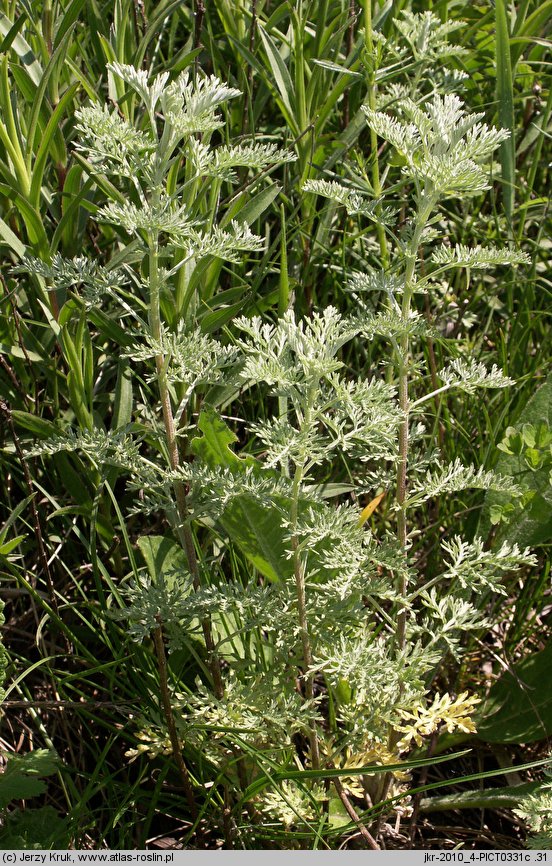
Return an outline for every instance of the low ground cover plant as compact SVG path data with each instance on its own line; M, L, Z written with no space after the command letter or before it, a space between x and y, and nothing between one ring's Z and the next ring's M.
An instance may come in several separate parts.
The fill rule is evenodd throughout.
M444 733L463 739L477 732L483 694L465 674L449 687L445 671L463 667L469 648L490 629L489 600L508 596L508 582L538 564L528 546L505 535L494 545L478 530L462 535L452 523L434 533L430 552L422 543L440 511L439 499L480 490L501 498L490 519L503 525L529 499L515 472L495 473L451 453L444 445L440 414L451 428L460 398L515 386L489 350L484 364L469 334L470 318L459 313L462 340L441 325L460 275L511 274L532 265L510 230L498 242L468 243L449 215L492 189L496 156L511 140L511 130L490 125L457 94L463 76L445 71L428 88L428 63L452 54L446 38L454 29L430 14L404 14L394 41L365 29L361 57L413 59L400 81L376 91L377 63L367 68L367 98L360 108L370 151L345 165L343 175L319 170L316 155L278 135L229 137L226 119L243 92L196 65L174 74L112 60L106 67L110 105L95 98L76 109L73 156L82 186L77 198L99 231L94 255L26 249L9 274L47 321L49 347L64 365L48 372L53 395L64 379L63 408L52 421L31 408L5 409L21 471L37 466L37 483L58 519L70 518L60 551L75 537L88 553L90 582L71 576L67 591L57 590L46 554L40 560L49 589L44 599L9 545L4 550L7 571L59 628L57 654L80 657L89 669L87 689L100 674L110 696L130 705L121 765L133 783L115 781L116 793L139 790L155 767L157 800L178 789L165 814L183 821L185 844L192 847L334 847L349 842L373 849L409 841L400 828L429 804L416 795L413 779L418 769L451 757L434 755ZM275 244L263 219L292 171L303 231L301 254L312 253L308 277L325 261L341 292L326 303L290 277L285 195ZM104 786L100 766L88 776L87 795L59 831L82 839ZM258 26L283 104L289 77L271 36ZM536 786L511 796L523 816L532 816L547 793ZM255 293L255 268L279 255L277 281ZM49 472L61 478L75 500L72 505L48 490ZM39 356L36 335L26 322L27 349ZM76 592L86 598L86 615L67 600ZM41 441L22 445L15 425ZM23 334L17 312L7 330ZM110 738L103 758L112 766ZM71 668L67 685L81 676ZM57 576L72 569L57 563Z

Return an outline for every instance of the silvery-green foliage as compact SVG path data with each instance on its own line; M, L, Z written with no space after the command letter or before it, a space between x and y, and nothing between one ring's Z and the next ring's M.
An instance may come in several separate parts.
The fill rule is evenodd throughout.
M432 646L441 657L448 652L459 662L461 658L461 647L463 636L468 632L487 628L492 624L481 613L476 606L465 598L455 594L453 589L444 596L434 587L429 590L423 590L418 593L419 599L428 616L420 615L417 621L410 623L409 630L412 637L419 635Z
M458 457L452 463L445 465L437 464L436 468L424 473L422 477L414 479L410 487L407 503L409 507L418 506L429 499L448 493L457 492L468 489L491 489L506 492L515 495L521 492L511 477L502 477L491 471L486 471L482 468L477 469L472 466L464 466Z
M547 778L542 786L535 793L525 796L514 812L526 822L530 831L526 843L528 848L532 850L552 850L552 782L549 771L546 772Z
M389 142L403 157L406 162L403 172L413 178L418 186L419 205L426 204L429 200L451 195L468 196L475 195L489 188L489 174L480 166L509 135L507 130L495 129L480 122L484 115L467 113L460 98L454 94L436 95L421 106L410 99L403 100L396 106L400 117L394 118L384 112L374 111L364 105L363 109L370 126L379 136Z
M451 268L524 261L510 250L502 259L496 250L441 249L429 260L426 277L416 275L417 246L433 244L437 231L428 222L440 199L449 194L471 196L488 187L488 172L482 165L506 135L466 113L458 97L437 95L419 105L406 98L396 106L397 117L365 109L371 127L403 155L405 177L415 186L415 211L404 231L396 235L396 254L389 270L353 274L348 287L353 293L381 292L386 308L376 312L362 304L351 318L331 306L302 320L289 311L274 323L244 317L234 322L238 335L230 348L202 332L195 321L163 323L158 297L197 260L210 255L237 263L245 252L263 250L265 242L240 221L221 226L197 206L202 178L219 185L238 179L234 167L259 170L294 158L270 144L210 145L209 135L223 123L218 108L239 93L216 78L158 75L113 62L108 69L139 98L135 121L94 105L78 113L81 148L94 166L119 178L122 194L99 209L96 217L132 234L139 266L134 279L151 306L125 356L152 369L146 380L162 382L165 420L169 407L179 435L191 439L190 397L233 378L242 388L261 387L268 398L268 418L249 422L247 431L260 459L238 457L220 440L216 459L168 464L161 420L153 419L144 444L128 430L69 432L41 445L32 454L77 450L98 466L115 466L129 475L128 490L139 492L133 512L148 515L163 512L177 538L194 522L208 551L199 565L152 577L138 571L124 588L128 606L118 614L133 638L141 641L162 623L170 649L206 650L206 622L218 657L224 661L224 694L214 693L204 680L175 702L181 734L217 766L226 765L234 747L244 741L264 751L269 762L285 748L293 761L293 734L302 736L308 761L314 761L313 741L325 735L336 749L342 743L361 751L399 729L403 713L424 705L432 673L447 652L459 655L462 634L483 622L467 596L484 588L499 589L503 573L532 562L529 552L507 547L487 552L478 538L471 545L456 538L445 541L443 572L433 581L420 582L409 546L387 530L383 520L372 533L354 496L335 505L320 493L329 461L344 454L350 463L353 492L371 495L387 488L387 519L440 495L470 488L516 490L511 481L457 462L444 466L432 461L417 414L411 423L395 381L348 370L341 351L350 340L388 339L396 361L412 375L428 372L411 355L411 346L440 335L409 302L419 287L428 292L432 274ZM240 524L268 513L283 563L282 578L259 581L251 563L241 585L228 581L224 552L240 548ZM128 272L56 257L49 266L29 260L28 268L60 285L120 297ZM364 192L329 181L309 181L306 189L343 205L353 216L390 224L398 203L370 202ZM404 15L402 33L423 60L445 56L446 25L440 29L433 18ZM509 379L473 361L454 360L441 373L443 388L507 387ZM421 455L409 464L409 487L403 503L397 504L393 490L405 428ZM187 161L184 181L167 182L179 159ZM403 643L397 637L397 618L409 614ZM177 491L184 492L185 510L175 504ZM331 697L333 721L328 719L324 701ZM260 509L247 519L244 504Z
M495 591L503 591L500 582L504 575L519 568L536 564L536 559L529 549L520 550L517 544L509 545L506 541L498 548L491 550L485 550L483 539L477 538L471 543L464 540L460 536L455 536L448 541L444 541L442 546L446 556L445 560L446 570L441 576L441 580L457 581L462 588L469 588L475 592L479 591L484 588L489 588Z
M218 700L198 681L194 692L181 701L183 723L186 739L200 743L208 756L218 761L226 749L225 734L230 729L234 729L239 737L264 750L279 749L291 744L291 737L297 733L304 733L310 721L316 718L318 711L312 702L305 702L297 691L289 688L286 675L276 668L239 676L240 671L230 670L226 678L224 699Z
M467 53L467 49L447 41L449 35L462 27L463 22L450 20L443 22L429 10L418 14L404 9L400 18L394 19L395 26L401 34L408 45L412 56L416 61L434 62L448 56L456 56Z
M448 366L439 372L439 378L449 387L454 387L469 393L474 393L479 388L503 388L512 386L515 382L503 374L495 364L488 370L483 364L471 359L466 361L462 359L453 359Z
M98 430L75 430L69 429L61 434L44 441L27 452L29 457L55 454L64 451L70 451L79 452L84 455L97 466L116 466L131 472L136 470L139 472L146 466L149 470L150 464L140 455L138 443L127 430L123 429L112 432Z
M381 208L379 201L372 200L368 192L354 188L349 188L338 182L310 179L303 184L303 191L313 193L340 203L345 207L348 214L353 216L363 216L383 224L390 223L395 213L392 208Z
M359 448L372 459L393 459L396 439L395 432L401 420L394 399L394 389L380 382L351 382L338 374L343 365L337 354L342 345L354 336L359 327L351 320L344 319L333 307L327 307L322 314L315 313L311 320L297 322L290 311L275 325L262 324L260 319L239 320L237 324L249 336L248 340L239 340L246 359L241 375L245 381L266 382L273 394L288 397L296 415L297 424L289 417L279 417L249 425L251 429L267 448L266 462L268 466L305 465L311 468L333 457L336 452L347 453Z
M423 426L416 430L416 420L421 418L422 404L451 388L473 394L479 388L507 388L513 383L494 365L489 369L473 358L454 358L438 375L442 384L414 399L428 373L421 359L420 347L429 339L446 346L439 332L413 303L418 292L431 298L435 280L454 267L483 269L498 265L527 263L527 255L512 249L451 247L439 246L431 255L431 247L440 236L435 226L441 201L448 196L471 197L488 188L491 154L509 134L484 125L481 115L469 115L456 94L435 94L416 103L409 97L389 102L389 113L364 107L369 126L401 155L402 174L413 187L413 203L403 226L387 232L394 246L388 269L355 270L345 286L357 303L355 322L360 338L370 342L377 336L388 341L392 351L390 382L397 378L402 424L400 449L388 452L385 458L396 471L396 480L383 484L396 492L390 510L398 515L397 546L383 555L382 574L394 575L383 598L396 599L391 614L370 596L369 579L364 598L379 627L375 633L366 621L363 633L344 623L341 635L317 642L313 665L335 689L342 682L354 683L353 693L363 700L363 713L368 712L372 737L385 739L385 724L395 727L397 706L423 706L428 676L446 654L461 658L462 634L487 625L475 602L482 590L501 591L505 574L535 562L530 553L513 547L486 550L481 538L469 543L457 537L443 541L443 570L424 582L410 563L410 550L415 534L408 526L409 512L434 499L470 488L518 491L514 480L456 461L443 465L432 453ZM336 527L347 539L347 546L332 538L328 551L309 553L308 568L321 575L341 557L344 568L339 580L346 594L356 583L357 571L374 572L373 541L360 546L336 516ZM350 187L334 182L309 184L309 192L331 198L351 212ZM416 38L422 53L435 21L407 16L401 29L408 40ZM355 698L339 709L349 736L356 736L358 705ZM373 212L364 202L355 209L370 218ZM300 545L302 541L300 519L293 524ZM375 309L379 292L383 309ZM371 439L367 436L365 450L369 455ZM377 207L389 204L384 194ZM379 701L370 701L371 688Z
M128 121L120 116L116 109L109 110L107 106L90 105L82 107L76 114L78 122L75 128L82 138L76 145L79 150L86 152L91 163L101 168L103 172L131 178L138 168L148 165L149 158L155 151L157 142L152 134L137 129Z
M428 92L459 92L468 73L446 66L447 59L462 55L467 49L453 41L449 41L449 37L462 26L462 22L449 20L444 22L431 11L416 13L403 9L400 17L393 20L396 33L388 37L377 31L373 31L373 39L381 54L379 65L385 71L387 80L400 76L398 81L393 80L377 94L378 107L387 108L398 100Z
M187 405L192 394L199 385L213 385L224 381L229 369L236 360L236 349L230 345L226 346L202 333L200 328L195 328L188 333L181 331L174 333L163 330L160 339L155 339L147 332L142 335L141 343L136 342L131 349L122 353L122 357L127 357L136 363L153 359L159 356L163 356L167 380L170 385L184 385L184 392L180 395L175 417L178 422ZM146 379L154 382L157 373L152 371Z
M99 305L103 296L117 296L118 291L129 283L129 275L118 268L110 269L91 259L81 256L70 259L65 259L57 252L49 264L33 256L25 256L17 267L13 269L13 273L20 272L31 273L48 280L58 289L78 288L86 309L91 309Z
M495 267L499 265L530 264L530 257L524 252L508 248L486 247L477 246L471 247L457 243L453 247L442 245L432 252L431 260L436 264L448 267L467 267L477 269L486 269Z
M190 158L198 174L230 182L236 182L238 178L234 168L242 167L251 168L259 171L271 165L295 160L296 155L288 151L282 150L272 143L265 144L259 143L234 146L221 146L213 150L196 139L191 139L189 143Z
M377 313L366 312L358 317L359 330L366 339L370 341L377 335L385 337L391 340L396 340L407 333L411 337L439 338L439 332L427 322L426 318L419 312L415 310L410 311L406 320L394 306L392 310L384 310Z

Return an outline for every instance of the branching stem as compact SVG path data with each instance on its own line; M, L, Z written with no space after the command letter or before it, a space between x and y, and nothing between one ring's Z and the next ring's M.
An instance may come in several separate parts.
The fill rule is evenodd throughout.
M396 487L396 501L399 508L397 527L397 538L406 558L408 535L406 512L406 494L409 440L410 405L409 400L409 365L410 343L408 328L414 291L414 278L418 247L426 224L434 205L433 197L428 196L418 211L411 239L407 248L401 315L404 327L397 355L399 390L399 404L402 416L402 420L399 430L399 448ZM397 615L396 644L398 653L403 651L406 643L406 633L407 613L403 608ZM405 568L400 580L399 593L404 598L408 588Z

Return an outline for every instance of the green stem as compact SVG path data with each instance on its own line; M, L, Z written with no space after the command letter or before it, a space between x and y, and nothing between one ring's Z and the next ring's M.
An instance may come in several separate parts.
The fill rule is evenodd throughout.
M408 386L409 382L409 364L410 342L408 327L414 290L414 275L418 249L423 231L434 205L434 199L429 195L417 215L413 233L406 252L406 264L401 314L403 325L403 333L400 340L397 354L399 389L399 405L403 419L399 429L399 451L396 484L396 500L399 510L397 525L397 536L406 560L408 535L406 513L406 489L409 443L409 428L410 410ZM396 644L398 653L403 651L406 643L406 632L407 614L406 610L401 610L397 617ZM402 598L408 592L406 571L401 577L398 589Z
M314 674L312 673L313 659L306 606L306 591L305 574L297 532L299 497L300 490L305 470L305 462L296 467L292 487L290 517L291 535L291 543L293 554L293 564L296 588L298 619L301 635L303 662L305 673L305 693L308 700L312 701L314 697ZM313 720L310 724L310 748L312 769L320 769L320 754L316 724ZM317 389L317 382L311 385L308 392L302 428L308 430L311 423L312 407Z
M366 842L368 847L372 850L381 850L377 842L368 830L351 803L347 795L339 778L336 776L333 780L334 787L345 809L349 816L358 828L360 833Z
M176 430L166 372L165 357L159 353L155 359L159 392L162 409L170 467L174 472L179 468L180 462ZM189 522L185 488L183 482L175 482L174 487L180 524L178 528L179 537L186 556L194 588L197 592L201 585L200 574L193 536ZM158 234L153 232L149 235L149 259L150 273L149 278L150 294L149 323L152 337L157 343L161 337L159 265ZM225 695L220 665L209 620L203 620L202 626L215 695L219 700Z

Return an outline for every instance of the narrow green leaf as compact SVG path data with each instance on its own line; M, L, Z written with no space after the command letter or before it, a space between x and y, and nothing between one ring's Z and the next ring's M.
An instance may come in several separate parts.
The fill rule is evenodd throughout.
M27 19L26 13L21 13L18 17L0 44L0 54L4 54L9 51L17 35L22 28Z
M424 813L447 811L459 809L509 809L514 808L527 796L537 793L542 786L540 782L531 782L520 785L497 788L486 788L475 790L471 790L440 796L422 798L420 802L420 811Z
M112 426L112 430L116 430L129 424L132 417L133 397L132 374L128 361L124 359L119 359L118 364L118 371L114 403Z
M22 258L26 252L26 247L2 218L0 218L0 236L4 241L16 255L18 258Z
M0 555L6 556L19 546L20 543L26 539L26 535L20 535L6 542L0 544Z
M174 0L170 3L157 3L152 6L152 13L149 19L147 28L144 34L133 58L132 63L137 69L141 67L149 45L156 37L159 31L163 26L165 21L171 16L173 12L183 5L183 0Z
M403 771L436 763L441 763L467 755L472 750L465 750L454 754L430 759L426 758L395 764L377 765L340 769L300 770L288 770L271 773L271 779L265 776L254 781L244 792L243 801L247 802L257 795L273 781L295 780L302 781L350 776L375 775L384 774L395 771ZM451 784L447 782L443 784Z
M233 220L250 225L263 214L270 205L277 198L282 188L277 184L272 184L263 189L251 198L244 192L236 199L220 221L220 226L223 227L229 224Z
M60 125L61 119L65 112L67 105L71 102L79 87L78 83L74 84L64 93L54 111L42 136L40 144L33 164L30 196L30 200L35 208L39 207L40 199L40 195L46 161L49 149L53 138Z
M523 52L525 45L524 40L534 40L540 35L545 37L546 33L552 14L552 0L545 0L545 2L539 2L533 12L518 26L517 19L514 31L514 36L519 38L519 43L516 39L514 44L512 44L511 49L512 68L514 69ZM545 45L550 45L549 38Z
M52 422L27 412L15 409L11 411L11 416L18 427L26 430L35 436L42 439L48 439L59 433L58 427Z
M39 118L45 97L47 85L61 57L66 50L70 35L69 31L52 54L50 58L47 66L37 86L37 90L34 95L33 106L29 123L27 138L26 156L27 164L30 168L31 156L35 146L35 142Z
M17 505L3 525L0 529L0 541L3 542L7 535L8 530L15 522L23 512L36 494L32 493L19 503Z
M362 74L353 70L347 68L331 61L314 59L313 63L325 69L336 72L341 74L348 75L353 77L362 78Z
M22 66L25 68L34 84L38 89L43 73L42 67L37 59L29 43L17 32L12 41L11 47L16 53ZM0 34L5 37L11 32L14 25L7 17L4 13L0 12Z
M503 185L503 199L505 212L509 223L511 223L514 209L515 187L515 137L512 69L510 50L510 37L508 25L508 9L506 0L496 0L495 8L496 22L496 79L499 126L510 131L510 138L502 143L500 147L500 156Z
M295 120L293 105L294 99L294 93L292 81L287 68L272 38L259 22L258 28L268 59L274 80L281 98L287 122L295 135L300 135L300 130Z
M54 48L57 48L63 40L66 34L73 26L77 21L82 10L85 5L86 0L73 0L65 10L63 15L56 22L56 31L54 39Z
M34 206L25 198L20 194L15 196L14 202L23 217L31 245L34 247L39 257L47 257L49 248L48 240L40 214Z

